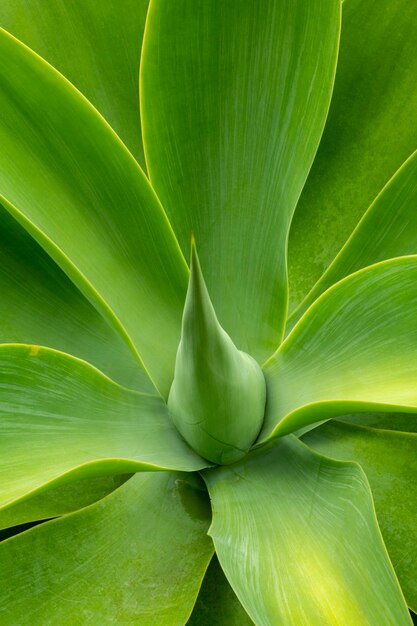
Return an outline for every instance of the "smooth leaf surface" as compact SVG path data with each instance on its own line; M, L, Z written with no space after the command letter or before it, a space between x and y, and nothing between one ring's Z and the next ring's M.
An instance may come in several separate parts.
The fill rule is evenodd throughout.
M216 555L214 555L206 573L192 614L186 626L230 626L253 626L252 621L238 600L233 590L229 584L220 566Z
M1 486L0 505L12 502L38 489L77 478L163 469L174 469L193 471L208 465L181 440L171 421L165 404L159 396L135 392L119 386L85 363L67 355L36 346L4 345L0 347L0 475Z
M372 413L345 415L340 418L343 421L358 425L383 429L417 433L417 415L404 414L400 413L385 413L375 412L377 413Z
M102 501L74 514L42 525L0 544L0 558L3 583L0 592L2 623L6 626L42 624L140 624L146 626L179 626L185 623L191 611L203 576L213 551L212 543L206 534L209 521L209 509L204 492L199 491L195 478L169 472L161 474L138 474Z
M287 297L285 247L290 220L313 159L322 132L331 94L337 53L340 18L340 0L277 0L229 2L182 0L153 0L149 9L141 67L141 107L145 155L150 178L167 212L187 259L191 232L195 232L204 275L221 324L238 347L262 362L274 351L280 339L286 315Z
M168 406L177 429L194 450L213 463L224 464L234 462L246 454L259 434L265 413L266 390L265 380L260 366L251 356L239 350L219 323L208 293L194 243L192 244L190 278L184 309L181 338L177 354L174 377L168 400Z
M417 408L417 390L415 382L417 378L417 255L391 260L363 269L339 282L322 295L309 309L264 368L267 384L267 410L261 440L273 434L281 435L333 416L371 411L415 412Z
M402 164L417 148L417 119L415 113L417 106L417 4L405 0L344 0L343 5L343 24L334 93L322 141L311 171L296 210L290 233L289 250L290 311L301 301L331 262L377 195Z
M46 0L3 0L0 5L0 25L38 53L69 79L99 110L137 158L144 165L139 113L139 63L142 39L149 0L123 0L122 4L114 0L84 0L80 2L76 0Z
M398 171L372 204L342 249L326 271L288 321L287 328L289 331L308 308L326 289L346 276L362 268L387 259L417 253L417 153L414 153Z
M277 624L288 626L353 626L391 626L411 623L405 603L378 529L369 486L361 469L355 464L334 461L313 452L298 440L291 438L282 439L254 452L238 463L204 472L212 502L213 520L210 530L221 566L240 600L256 624L262 626Z
M84 297L66 275L37 243L7 211L0 206L0 343L21 343L47 346L73 355L89 362L120 384L146 392L155 390L137 359L119 335Z
M40 520L45 520L64 515L83 508L103 498L113 491L129 478L131 474L123 474L112 476L101 476L78 480L42 491L10 505L0 509L0 530Z
M162 209L146 178L133 158L104 121L85 99L60 75L31 51L5 32L0 31L0 108L2 112L0 123L0 195L6 208L46 250L133 348L137 350L161 393L167 393L172 380L175 354L179 340L181 317L187 282L187 267Z
M346 424L333 420L304 436L303 441L320 453L337 459L357 461L363 468L370 482L378 520L385 543L406 599L410 607L417 611L417 533L415 519L415 513L417 506L417 435L365 428Z

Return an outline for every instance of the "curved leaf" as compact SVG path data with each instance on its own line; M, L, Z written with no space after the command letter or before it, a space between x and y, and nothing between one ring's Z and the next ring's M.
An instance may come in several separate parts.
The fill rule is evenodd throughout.
M34 240L9 214L6 210L0 207L0 343L20 343L41 345L66 352L89 362L118 382L141 391L150 392L154 389L143 369L125 343L86 299L56 264Z
M0 4L0 25L37 52L63 74L97 107L137 158L142 165L144 161L139 114L139 92L138 88L139 66L142 39L149 0L124 0L122 6L115 0L106 0L102 2L95 0L64 0L49 0L45 2L21 0L3 0Z
M4 31L0 31L0 108L2 112L0 120L0 195L6 208L46 250L134 349L138 350L151 376L161 393L167 393L172 380L175 354L179 340L181 317L187 282L187 267L161 207L146 178L135 161L104 121L91 106L67 81L36 55Z
M100 476L92 478L87 478L50 488L35 494L8 506L0 509L0 530L29 523L61 516L83 508L103 498L125 482L132 475L126 474L111 476Z
M151 181L167 211L184 252L188 259L191 230L195 232L203 271L220 323L238 347L263 362L275 349L282 334L287 304L286 241L290 220L313 159L323 128L331 94L337 53L340 16L340 0L276 0L232 2L181 0L153 0L149 10L141 65L140 94L145 155Z
M417 508L417 435L365 428L341 423L333 420L304 436L303 441L320 453L328 455L337 459L357 461L363 468L370 482L378 520L385 542L407 602L412 609L417 610L417 532L415 520L415 512Z
M400 413L380 413L376 412L372 413L345 415L340 418L342 421L367 427L406 432L417 433L417 415L404 414Z
M261 440L272 435L281 435L333 416L356 412L381 411L415 412L417 408L417 390L415 382L417 378L417 255L383 262L359 271L333 286L312 305L265 367L268 394L266 415Z
M323 137L312 169L296 210L289 238L289 273L291 310L301 301L331 262L379 192L407 158L417 149L417 83L415 79L417 68L417 4L406 0L344 0L343 5L343 25L334 93Z
M289 319L287 325L289 331L302 315L320 294L332 285L348 275L362 268L387 259L417 253L417 151L403 165L385 187L367 211L347 242L323 275Z
M279 624L298 626L320 626L324 624L398 626L411 623L404 600L379 532L368 484L362 470L355 464L338 462L316 454L295 438L287 438L252 453L236 464L204 472L213 506L213 521L209 532L213 539L220 563L237 595L256 624L264 626Z
M186 626L230 626L250 626L254 624L238 600L234 592L228 582L218 562L216 555L214 555L206 573L192 614Z
M213 552L212 543L206 534L209 521L209 507L194 478L174 473L137 475L99 503L60 519L45 523L0 544L0 557L3 582L0 593L3 626L55 623L64 625L83 624L140 624L144 626L182 626L191 612L200 583Z
M0 481L1 485L0 504L10 503L36 490L78 478L102 475L165 469L192 471L208 466L180 438L171 421L165 404L159 396L138 393L119 386L87 364L67 355L36 346L2 345L0 349Z

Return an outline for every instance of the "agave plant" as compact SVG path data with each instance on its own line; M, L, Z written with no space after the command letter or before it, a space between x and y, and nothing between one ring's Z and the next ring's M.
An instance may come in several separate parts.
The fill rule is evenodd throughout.
M417 5L403 0L344 0L342 31L340 0L149 0L84 0L80 2L3 0L0 7L0 290L0 519L1 625L84 624L202 625L397 626L412 623L408 607L417 611L417 485L417 257L417 84Z

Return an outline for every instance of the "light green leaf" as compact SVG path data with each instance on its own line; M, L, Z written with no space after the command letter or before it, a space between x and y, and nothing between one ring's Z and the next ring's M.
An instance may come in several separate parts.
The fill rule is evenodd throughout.
M265 380L261 368L251 356L237 349L231 339L219 323L204 281L194 242L192 244L190 278L183 315L182 332L176 360L174 379L168 398L168 406L176 426L184 438L197 453L215 463L222 464L234 462L246 454L259 434L265 413L266 390Z
M22 227L9 214L6 210L0 207L0 343L21 343L42 345L68 353L88 361L117 382L141 391L152 392L154 388L132 352L121 338L85 298L57 265Z
M182 474L138 474L99 503L55 521L48 522L0 544L0 558L3 583L1 587L2 626L44 624L138 624L145 626L183 626L191 612L203 576L213 551L212 543L206 534L209 521L209 508L203 491L199 491L196 479Z
M181 439L171 421L165 404L159 396L135 392L119 386L87 364L67 355L36 346L2 345L0 349L0 505L11 503L34 491L78 478L163 469L194 471L208 466Z
M379 192L407 158L417 149L417 80L417 4L408 0L344 0L343 5L343 24L334 93L322 141L311 172L305 186L292 223L289 242L290 311L294 308L309 291L333 259Z
M325 292L310 308L266 365L264 370L267 382L267 410L261 440L273 435L282 435L327 418L355 412L382 411L415 412L417 408L417 315L417 256L408 256L383 262L362 270L344 279Z
M192 614L186 626L251 626L253 623L240 603L228 582L218 562L216 555L214 555L206 573Z
M0 530L40 520L44 520L64 515L85 507L101 499L125 482L131 474L122 474L113 476L100 476L92 478L86 478L57 486L28 497L15 503L0 509Z
M286 329L290 330L307 309L326 289L346 276L362 268L386 259L417 253L417 151L406 161L372 204L338 255L288 321Z
M217 468L204 473L212 502L213 520L210 530L221 566L240 600L257 625L318 626L334 624L341 626L398 626L411 623L402 594L386 552L377 524L368 482L357 464L337 462L314 453L294 437L277 441L252 453L236 464Z
M287 305L286 241L290 220L316 151L329 105L335 69L340 21L340 0L249 0L229 2L184 0L152 0L149 11L142 58L140 86L144 147L150 178L167 211L187 259L191 232L195 231L203 271L220 323L238 347L263 362L275 349L283 331Z
M417 533L415 515L417 507L417 435L365 428L341 423L333 420L304 436L303 441L320 453L339 459L357 461L363 468L370 482L379 524L390 556L406 599L410 607L417 611Z
M64 0L48 0L44 2L37 0L3 0L0 4L0 25L38 53L69 79L101 112L143 166L144 161L139 114L139 63L143 33L149 0L123 0L123 4L115 0Z
M5 32L0 31L0 80L2 84L0 95L0 195L6 208L31 234L134 349L138 350L159 390L166 395L172 380L175 356L179 340L181 317L187 282L187 267L162 209L146 178L133 158L104 121L84 98L61 76L31 51Z

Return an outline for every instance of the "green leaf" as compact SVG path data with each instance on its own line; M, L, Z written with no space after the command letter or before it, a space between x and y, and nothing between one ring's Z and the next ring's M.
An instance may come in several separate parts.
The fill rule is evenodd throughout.
M0 97L0 195L6 208L46 250L107 319L122 335L130 346L138 351L159 390L166 395L172 381L175 355L179 340L182 309L187 285L187 267L165 215L146 178L134 159L91 105L61 76L31 51L5 32L0 31L0 79L2 86Z
M213 551L212 543L206 534L209 510L204 492L199 490L195 479L181 474L138 474L99 503L60 519L43 524L0 544L0 558L3 583L1 587L2 624L6 626L42 624L138 624L145 626L183 626L191 612L203 576Z
M372 413L345 415L340 418L342 421L359 425L383 429L417 433L417 415L404 414L400 413Z
M344 0L343 5L343 25L334 93L322 141L310 174L297 207L291 229L289 242L290 311L301 301L331 262L379 192L407 158L417 149L417 81L417 4L408 0Z
M87 478L53 487L0 509L0 530L40 520L45 520L67 514L85 507L101 499L125 482L131 474L122 474L113 476L100 476L92 478Z
M125 343L52 260L25 230L0 205L0 343L21 343L42 345L69 353L91 363L117 382L141 391L150 392L154 389L143 369Z
M289 331L307 309L326 289L346 276L362 268L386 259L417 253L417 213L415 209L417 202L417 151L403 165L394 176L369 208L345 245L323 275L287 322L287 327Z
M123 0L123 6L116 0L106 0L102 2L95 0L64 0L50 0L44 2L21 0L2 0L0 7L0 25L38 53L62 73L97 107L137 158L142 166L144 161L139 114L139 93L138 84L140 51L149 0Z
M214 555L205 576L192 614L186 626L250 626L254 624L243 608L229 584L218 562L216 555Z
M224 464L236 461L247 453L260 431L265 413L266 389L264 376L258 363L249 355L237 349L219 323L204 281L194 242L192 244L190 280L184 309L181 339L177 354L174 378L168 400L168 406L176 426L184 438L197 453L215 463Z
M417 318L415 312L417 305L417 256L408 256L383 262L357 272L344 279L329 289L312 305L265 367L264 371L267 383L267 410L261 440L273 435L283 435L332 416L370 411L416 412L417 406L417 391L415 383L417 376Z
M232 2L181 0L153 0L149 9L141 67L141 107L145 153L150 179L170 217L184 254L188 256L191 230L195 232L203 271L220 323L238 347L262 362L275 350L283 330L287 308L286 241L291 217L315 154L327 114L335 71L340 21L340 0L276 0Z
M385 542L407 602L410 607L417 611L417 532L415 520L415 512L417 508L417 435L365 428L337 422L333 420L304 436L303 440L320 453L339 459L357 461L363 468L370 482L378 520Z
M257 625L283 624L295 626L333 624L340 626L364 625L397 626L411 623L407 609L384 546L376 520L370 490L364 474L356 464L333 461L317 454L293 437L277 441L252 453L236 464L217 468L204 473L212 502L213 520L210 530L221 566L240 600Z
M192 471L208 466L181 439L171 421L165 404L159 396L134 392L117 385L94 368L68 355L35 346L1 345L0 350L0 479L1 486L0 505L11 503L30 493L79 478L103 475L165 469Z

